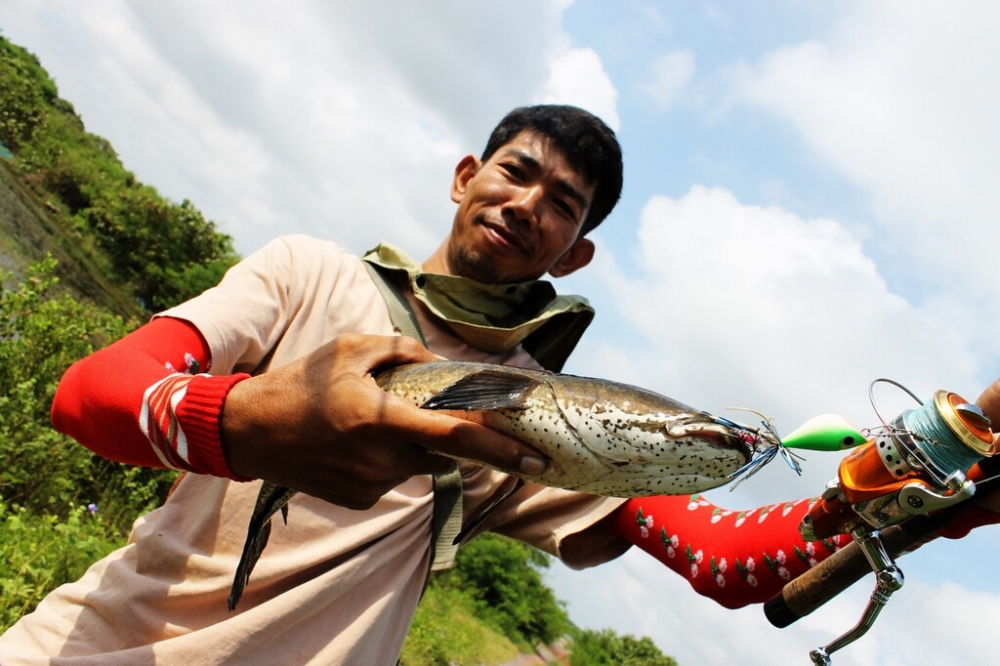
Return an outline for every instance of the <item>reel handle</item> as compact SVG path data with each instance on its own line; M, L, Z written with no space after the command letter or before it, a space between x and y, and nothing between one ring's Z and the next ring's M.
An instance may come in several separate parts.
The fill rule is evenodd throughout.
M855 540L848 545L785 585L781 593L764 603L764 612L771 624L783 629L816 610L872 571L866 556ZM972 500L967 499L935 513L916 516L900 524L889 526L881 531L881 539L889 556L896 558L938 530L967 508ZM969 471L969 478L975 480L977 488L985 490L1000 482L1000 454L982 460Z
M782 592L764 603L764 613L772 625L778 628L785 628L823 605L868 574L872 573L872 568L858 543L853 541L846 546L785 585ZM894 558L916 544L933 529L921 534L915 534L906 530L899 524L882 529L881 538L887 552Z

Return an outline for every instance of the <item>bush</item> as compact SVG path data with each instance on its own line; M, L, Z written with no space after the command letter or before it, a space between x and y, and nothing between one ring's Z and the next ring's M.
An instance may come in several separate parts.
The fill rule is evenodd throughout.
M70 364L117 339L136 326L120 317L57 292L58 279L53 275L57 262L49 257L29 266L22 281L0 292L0 499L33 512L62 516L68 506L100 501L109 508L105 515L115 519L122 530L126 529L137 512L160 503L174 476L173 472L135 468L119 465L97 456L50 426L50 411L57 384ZM10 282L12 274L0 272L0 282Z
M432 579L432 586L467 590L475 603L476 615L528 649L538 643L547 644L564 635L571 626L564 606L556 599L552 590L544 584L542 572L550 564L548 555L528 545L494 534L485 534L475 539L459 551L454 568Z
M98 501L111 488L128 483L137 488L145 487L148 479L137 478L135 473L97 457L69 438L52 429L49 415L58 380L72 362L124 335L134 324L69 296L56 294L55 259L47 258L28 267L24 280L0 293L0 498L34 512L62 515L68 505ZM12 275L0 273L0 281L9 281Z
M0 99L3 103L0 107L0 140L13 150L30 141L35 131L45 117L45 90L55 90L50 78L41 69L36 59L22 49L4 41L0 43Z
M402 666L475 666L486 663L497 664L509 662L517 656L520 650L502 633L484 624L476 618L477 604L472 594L465 590L433 586L428 588L419 606L405 642L401 658Z
M0 633L34 608L44 595L59 585L79 578L92 562L124 544L126 539L118 530L85 506L65 506L61 517L50 514L35 515L22 507L13 507L0 500L0 531L4 535L0 542Z
M66 295L57 294L56 262L50 257L29 267L23 280L0 292L0 529L4 535L0 542L0 604L2 623L10 623L32 608L51 589L80 575L88 563L123 543L134 517L160 504L176 473L168 471L129 467L100 458L50 426L49 417L55 388L69 364L125 334L134 324ZM87 505L101 506L100 519L89 513ZM0 282L10 282L12 274L2 273Z
M571 653L570 666L677 666L677 662L672 658L663 654L649 637L638 639L630 635L619 635L611 629L599 630L579 630L575 633Z

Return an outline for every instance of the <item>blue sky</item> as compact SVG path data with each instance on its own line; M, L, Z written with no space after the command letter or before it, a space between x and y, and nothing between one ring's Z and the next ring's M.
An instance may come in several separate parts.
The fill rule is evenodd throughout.
M279 234L294 232L330 238L359 253L385 238L423 259L437 246L454 212L447 191L451 170L464 153L478 153L491 126L513 106L542 101L577 103L602 116L619 131L627 164L622 204L594 236L600 249L593 265L556 285L589 296L600 315L567 370L641 385L713 412L734 404L764 411L784 433L818 413L839 412L860 428L877 426L867 387L877 376L895 379L926 399L942 388L972 399L1000 373L995 327L1000 318L1000 279L995 268L1000 98L995 81L1000 58L1000 5L984 1L728 2L458 1L338 3L196 2L146 3L7 0L0 7L0 31L38 56L91 131L109 139L128 168L173 200L189 199L249 253ZM683 664L806 663L808 651L854 624L871 589L866 581L791 629L771 629L758 608L728 612L694 595L682 580L639 552L587 573L555 569L552 584L581 624L649 635ZM990 663L990 618L1000 613L1000 576L980 568L1000 545L997 529L957 542L936 542L901 561L908 580L869 635L835 664ZM818 494L836 469L837 455L809 454L801 479L777 464L734 491L714 491L711 498L730 509ZM889 415L913 406L903 395L879 390L879 408Z

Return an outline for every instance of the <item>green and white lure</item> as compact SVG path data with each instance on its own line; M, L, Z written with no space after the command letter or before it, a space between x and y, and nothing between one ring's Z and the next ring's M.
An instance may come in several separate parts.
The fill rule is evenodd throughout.
M801 475L802 469L797 459L802 459L788 449L796 449L831 452L849 449L864 443L867 439L862 433L853 428L843 417L833 414L820 415L807 421L791 433L782 438L778 433L770 418L755 410L737 407L729 407L730 410L748 411L761 417L761 429L758 433L768 432L768 437L755 438L749 443L755 450L755 455L751 461L730 475L730 479L738 479L730 488L731 492L746 479L752 476L779 454L796 473ZM726 421L720 417L720 421Z

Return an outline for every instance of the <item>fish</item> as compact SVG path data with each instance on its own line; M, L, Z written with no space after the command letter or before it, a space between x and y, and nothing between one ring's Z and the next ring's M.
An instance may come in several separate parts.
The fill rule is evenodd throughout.
M773 449L781 444L771 430L752 428L689 406L649 390L607 380L500 365L457 361L437 361L396 366L373 375L378 387L424 409L476 412L480 423L533 446L549 460L546 469L538 474L515 474L524 481L591 494L618 497L690 494L721 486L746 469L755 468L755 454L773 456ZM234 610L269 537L272 516L279 511L287 523L287 503L297 492L264 481L248 527L248 535L227 604Z

